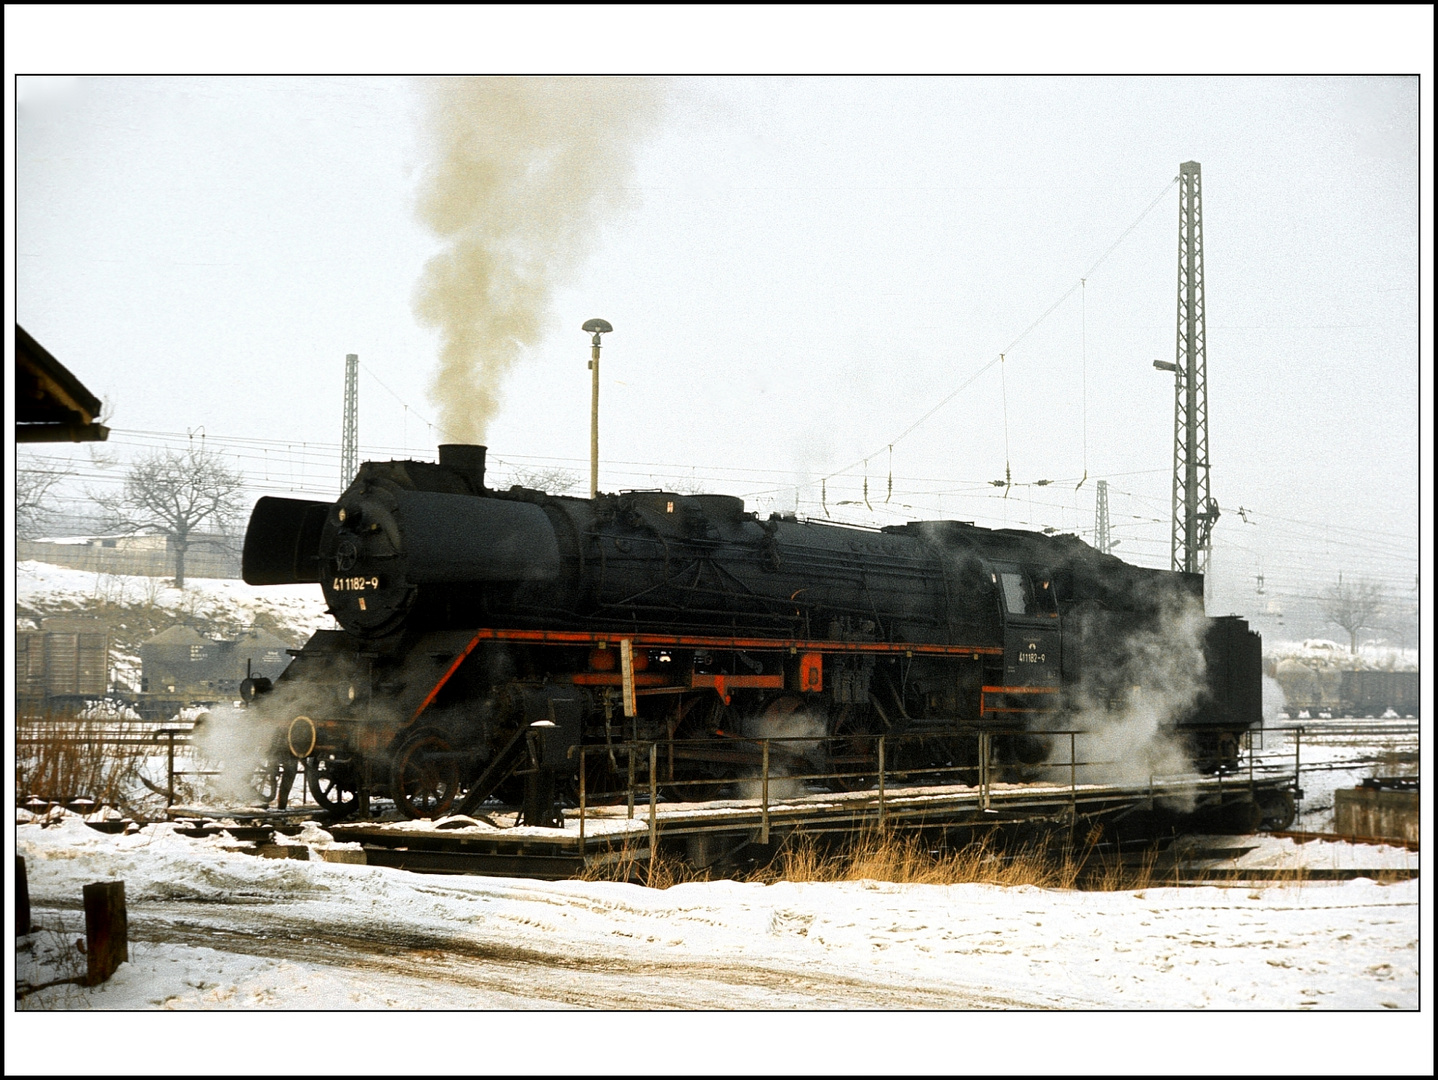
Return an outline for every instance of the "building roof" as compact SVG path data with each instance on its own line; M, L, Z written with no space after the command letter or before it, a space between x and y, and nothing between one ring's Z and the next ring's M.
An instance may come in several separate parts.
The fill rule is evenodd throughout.
M17 324L16 329L16 436L18 442L101 441L108 438L109 428L97 422L103 404L82 382Z
M108 632L108 628L101 619L93 616L65 615L67 616L51 616L43 618L40 624L42 631L63 633L70 632Z
M290 647L289 642L263 629L254 628L239 635L238 639L234 643L236 648L243 652L248 651L278 649L286 649Z
M176 624L161 632L143 643L145 645L178 645L215 644L204 637L191 627L186 625Z

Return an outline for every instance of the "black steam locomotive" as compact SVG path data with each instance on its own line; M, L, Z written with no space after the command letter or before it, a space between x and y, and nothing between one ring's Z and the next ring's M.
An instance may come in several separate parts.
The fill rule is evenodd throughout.
M639 490L585 500L485 485L485 446L446 445L435 462L368 462L335 504L263 497L253 510L243 551L243 578L252 585L317 582L342 630L317 632L273 686L252 682L246 695L276 720L289 755L304 760L313 797L338 816L364 809L371 794L388 795L412 817L471 809L529 777L527 793L550 805L580 769L623 770L616 745L659 742L659 781L674 794L752 768L756 737L813 735L792 751L816 772L864 774L879 735L905 735L902 766L973 768L983 729L990 759L1019 773L1050 753L1045 733L1125 707L1137 692L1177 694L1165 718L1205 772L1236 767L1241 733L1261 719L1261 643L1241 618L1203 616L1201 576L1139 569L1077 539L945 520L862 530L773 513L763 521L736 497Z

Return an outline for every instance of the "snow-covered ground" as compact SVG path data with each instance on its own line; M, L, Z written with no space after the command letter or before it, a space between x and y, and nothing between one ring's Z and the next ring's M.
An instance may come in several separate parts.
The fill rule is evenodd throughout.
M332 618L325 614L326 604L318 585L252 587L238 579L188 578L184 591L163 585L164 580L142 576L101 574L30 560L16 563L16 605L54 610L69 605L80 607L102 600L114 603L150 603L179 615L196 609L213 618L244 626L254 622L255 615L266 612L279 622L308 632L334 626Z
M110 982L94 989L55 987L26 999L31 1005L101 1009L288 1008L1111 1008L1412 1009L1418 1004L1418 883L1347 882L1256 888L1163 888L1107 893L964 885L690 883L660 891L626 884L421 876L379 867L261 858L236 851L227 836L187 840L162 823L125 836L99 833L72 814L52 823L17 826L17 851L26 858L32 904L44 932L20 955L18 977L34 985L58 976L46 950L57 941L66 959L83 927L80 888L89 881L124 879L130 915L131 959ZM1236 865L1415 866L1419 856L1404 849L1266 839ZM327 848L328 835L314 827L307 838Z

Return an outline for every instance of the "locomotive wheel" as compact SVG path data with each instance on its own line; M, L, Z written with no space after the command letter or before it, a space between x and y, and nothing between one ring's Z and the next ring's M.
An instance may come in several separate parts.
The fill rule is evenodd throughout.
M1019 733L999 736L995 740L999 776L1003 782L1026 783L1044 779L1050 771L1039 767L1048 755L1051 747L1051 738L1041 735Z
M270 759L255 766L250 779L250 787L257 797L261 805L268 807L274 800L278 790L278 774L281 766Z
M1296 815L1296 805L1291 791L1280 790L1260 795L1257 801L1262 817L1259 828L1266 831L1284 831L1292 825Z
M459 791L460 779L459 763L448 740L435 731L420 731L407 738L394 756L390 779L391 794L398 809L410 818L433 818L443 816L452 806Z
M735 780L741 771L730 763L692 758L685 755L686 744L693 740L708 743L723 737L720 732L733 732L739 723L737 712L712 694L700 698L699 706L685 711L686 716L673 733L674 744L678 749L671 777L665 746L660 747L658 760L663 791L666 797L678 802L703 802L722 797L729 785L715 782ZM627 784L627 766L623 754L617 754L618 771L613 774L613 789L623 791ZM639 761L636 768L636 784L643 788L646 762Z
M869 727L850 705L840 706L831 723L832 736L828 744L827 772L860 774L834 777L826 781L829 788L837 792L867 790L877 784L877 743Z
M337 820L351 816L358 808L358 779L353 761L330 756L312 755L305 759L307 782L311 794L319 806Z
M680 774L675 780L661 784L661 790L667 798L683 803L708 801L724 796L729 789L729 785L704 781L731 781L739 778L739 770L732 766L705 762L686 762L682 768L676 766L676 771ZM644 785L642 779L636 781L638 787L642 789ZM622 788L626 781L622 776L618 783Z

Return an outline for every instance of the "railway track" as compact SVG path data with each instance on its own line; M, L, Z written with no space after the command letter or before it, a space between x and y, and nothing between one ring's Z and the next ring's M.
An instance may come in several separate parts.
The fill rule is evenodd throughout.
M1254 794L1284 790L1288 778L1240 781L1233 777L1195 777L1141 785L1013 783L884 788L850 792L800 792L781 797L721 799L705 803L635 803L567 810L561 828L509 826L506 816L453 817L433 822L415 820L343 822L325 826L337 841L360 846L325 856L335 861L358 861L424 873L524 876L557 881L609 863L647 864L661 851L678 854L694 865L707 865L752 845L757 856L772 852L791 834L843 838L882 828L915 831L945 843L959 843L998 828L1089 831L1095 825L1118 828L1130 846L1149 829L1153 836L1173 835L1176 822L1190 821L1191 831L1243 831ZM308 859L310 847L276 841L300 833L307 810L276 814L176 806L171 812L178 834L198 838L225 833L257 855ZM118 832L137 827L121 820L91 823L103 831Z

